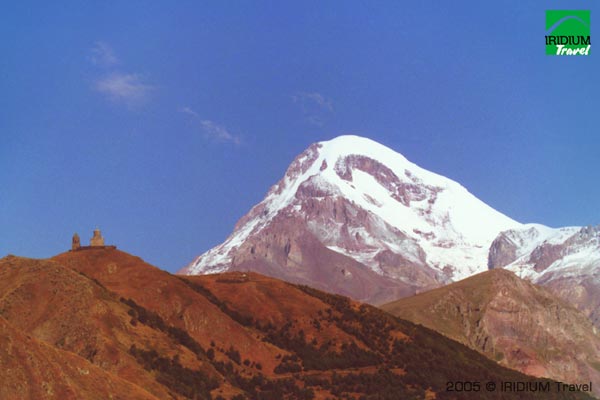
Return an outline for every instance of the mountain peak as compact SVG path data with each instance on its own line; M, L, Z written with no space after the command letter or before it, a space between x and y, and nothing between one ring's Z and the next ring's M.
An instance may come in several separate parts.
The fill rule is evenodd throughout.
M311 152L317 147L319 155L316 161L324 160L333 166L341 160L348 157L367 157L387 167L400 176L404 174L405 170L415 173L429 181L436 181L440 184L446 184L449 180L442 176L426 170L411 162L402 154L390 148L371 139L365 137L354 135L342 135L329 140L316 143L310 146L301 156L307 152ZM452 182L459 186L456 182Z
M233 232L225 242L200 256L181 272L189 274L202 274L245 268L305 283L315 283L308 279L306 268L313 269L314 274L322 276L314 265L308 267L305 261L317 254L331 251L353 262L343 262L346 275L352 263L362 264L363 273L374 274L370 284L381 285L380 278L402 284L416 290L460 279L487 269L487 250L500 231L518 228L522 225L496 211L479 200L457 182L419 167L401 154L371 139L354 135L343 135L330 140L314 143L295 158L280 181L271 187L265 198L238 221ZM336 284L340 292L367 301L383 300L386 296L374 287L363 297L358 297L347 287L357 280L357 271Z
M338 155L345 155L358 154L371 155L378 159L385 157L394 159L394 162L403 161L409 161L400 153L395 151L384 145L369 138L356 135L347 134L349 135L341 135L329 140L316 143L317 145L322 146L324 155Z

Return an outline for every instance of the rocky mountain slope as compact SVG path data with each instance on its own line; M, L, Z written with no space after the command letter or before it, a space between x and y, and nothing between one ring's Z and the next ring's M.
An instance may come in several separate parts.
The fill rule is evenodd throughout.
M599 330L600 328L600 227L576 227L553 229L542 226L532 226L524 228L509 230L501 233L491 245L488 262L489 269L505 268L528 280L546 287L555 294L573 304L587 315Z
M501 269L497 269L479 274L456 283L384 305L381 308L397 316L431 328L474 349L506 366L531 375L548 377L563 381L592 381L598 395L600 391L600 333L582 313L566 302L557 298L546 289L519 278L511 272Z
M201 255L180 272L186 274L201 274L234 270L255 270L295 282L301 282L351 296L361 300L376 303L463 278L486 269L489 245L501 231L520 228L524 226L489 207L456 182L418 167L396 152L371 140L355 136L342 136L329 141L313 144L293 161L283 178L271 188L266 197L238 222L233 232L225 242ZM318 261L328 259L327 265Z
M88 398L167 399L199 398L254 399L289 399L426 398L463 398L462 394L446 392L446 381L529 381L533 378L502 367L462 345L430 330L396 318L373 307L303 286L298 286L253 273L234 272L186 278L171 275L117 249L92 248L59 255L48 261L9 257L0 260L0 367L6 372L0 375L0 390L4 398ZM589 399L584 393L553 393L534 393L528 398L553 399ZM514 393L486 392L486 398L515 398Z

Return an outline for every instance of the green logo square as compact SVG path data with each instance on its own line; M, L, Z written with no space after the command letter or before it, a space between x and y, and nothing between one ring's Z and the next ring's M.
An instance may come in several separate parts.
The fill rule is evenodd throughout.
M547 55L589 55L591 47L590 24L590 10L546 10L546 34L545 39Z

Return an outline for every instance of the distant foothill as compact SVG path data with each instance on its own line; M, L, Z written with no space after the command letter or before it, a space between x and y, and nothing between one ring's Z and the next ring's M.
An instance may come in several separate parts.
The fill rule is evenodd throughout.
M79 234L75 233L72 238L72 244L71 251L75 251L101 248L106 249L116 249L116 246L112 245L105 245L104 239L101 233L100 229L96 228L93 232L93 236L90 240L89 246L81 246Z

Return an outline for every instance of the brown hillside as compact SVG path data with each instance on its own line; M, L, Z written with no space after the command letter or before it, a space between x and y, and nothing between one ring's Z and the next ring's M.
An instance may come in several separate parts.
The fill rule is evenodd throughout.
M535 376L541 376L568 382L592 381L596 390L600 395L600 336L587 318L572 306L558 298L546 289L523 280L507 270L498 269L482 273L453 284L390 303L380 307L392 314L429 327L478 351L501 364Z
M37 260L14 257L8 257L0 260L0 314L16 327L38 339L58 348L75 353L107 371L135 383L160 398L177 398L156 381L154 376L144 369L130 352L131 346L154 348L171 357L178 355L183 365L203 371L217 378L221 376L206 362L199 361L193 353L162 332L142 324L131 325L130 307L119 300L118 296L83 275L50 260Z
M0 367L2 371L0 375L0 399L41 399L71 400L90 399L154 400L159 399L137 386L107 372L76 355L41 342L25 334L7 322L4 318L0 317Z
M61 254L50 260L35 260L10 257L0 260L0 313L18 331L48 346L89 363L73 353L79 354L116 380L125 379L154 394L156 398L289 400L296 399L448 399L474 397L446 391L447 381L530 381L534 379L502 367L462 345L430 330L396 318L376 308L303 286L297 286L254 273L237 272L190 278L173 276L121 251L106 248L83 250ZM584 394L534 393L528 399L579 399L590 398ZM27 361L19 356L3 363L27 369ZM494 392L484 397L493 399L515 399L513 394ZM74 370L62 374L75 382L75 387L82 384ZM15 385L22 385L17 376ZM25 399L38 397L27 394Z
M204 296L195 291L179 278L146 263L142 259L114 249L95 249L64 253L52 259L101 282L108 289L125 298L130 298L140 305L157 313L168 323L184 330L205 349L210 348L213 341L217 348L228 348L230 344L235 343L237 348L245 352L254 359L262 360L263 371L272 371L278 363L275 357L279 354L279 350L257 338L253 333L240 328L238 323L224 313ZM228 359L224 355L217 352L217 359Z

